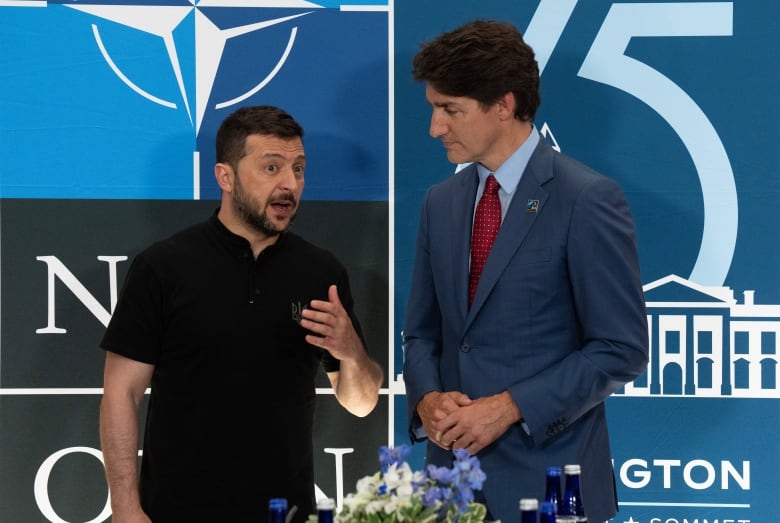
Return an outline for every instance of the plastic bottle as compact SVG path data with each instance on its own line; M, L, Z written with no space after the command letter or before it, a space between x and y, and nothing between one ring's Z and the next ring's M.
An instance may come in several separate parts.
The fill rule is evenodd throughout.
M268 506L268 523L286 523L287 512L288 508L287 500L284 498L270 498Z
M553 503L556 514L561 513L562 511L562 502L561 479L562 469L558 466L549 466L546 470L546 483L545 496L544 500Z
M317 501L318 523L333 523L334 518L335 504L334 499L330 498L322 498Z
M538 523L538 500L535 498L523 498L519 500L520 519L520 523Z
M548 501L544 501L540 504L539 517L539 523L556 523L557 508L552 502Z
M565 487L562 506L560 514L569 518L561 520L568 522L587 523L587 519L580 488L580 479L581 469L579 464L568 464L564 466Z

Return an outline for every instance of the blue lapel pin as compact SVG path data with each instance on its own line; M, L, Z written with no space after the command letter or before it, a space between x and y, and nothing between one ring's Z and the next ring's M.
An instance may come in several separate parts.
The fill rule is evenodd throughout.
M526 212L531 213L537 213L539 208L539 200L537 199L528 199L527 201L526 208Z

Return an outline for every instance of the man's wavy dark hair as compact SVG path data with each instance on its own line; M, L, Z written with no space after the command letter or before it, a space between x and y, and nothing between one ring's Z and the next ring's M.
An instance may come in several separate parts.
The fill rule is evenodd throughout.
M517 105L514 117L524 121L532 122L540 103L538 66L533 49L524 41L521 34L514 25L504 22L478 19L449 32L443 33L431 41L423 44L413 60L412 76L416 80L426 81L443 95L475 98L484 109L495 103L508 91L514 93Z

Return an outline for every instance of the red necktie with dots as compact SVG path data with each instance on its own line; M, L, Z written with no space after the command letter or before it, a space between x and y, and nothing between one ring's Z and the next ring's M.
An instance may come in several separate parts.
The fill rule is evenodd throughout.
M472 234L470 271L469 278L469 306L471 306L482 270L501 224L501 206L498 191L500 186L492 174L487 177L485 188L477 206Z

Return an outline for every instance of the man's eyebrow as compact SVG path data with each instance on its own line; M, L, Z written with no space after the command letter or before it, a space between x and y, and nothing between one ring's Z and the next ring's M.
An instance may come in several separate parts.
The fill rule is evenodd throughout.
M284 160L287 160L287 156L281 153L273 152L267 152L262 154L261 158L276 158ZM294 161L305 161L306 157L305 154L300 154L291 159Z
M435 107L448 108L458 108L459 106L460 105L455 102L434 102L431 104Z

